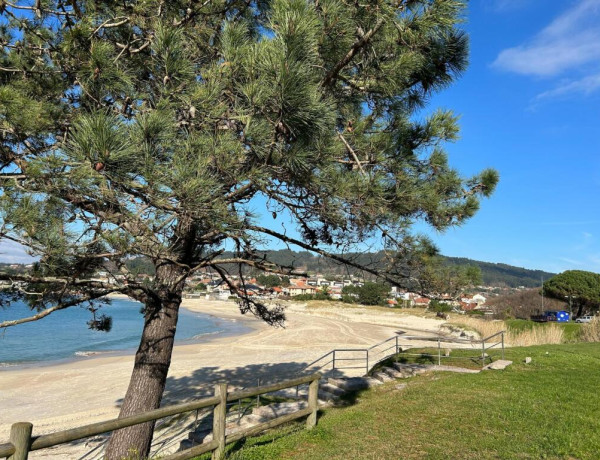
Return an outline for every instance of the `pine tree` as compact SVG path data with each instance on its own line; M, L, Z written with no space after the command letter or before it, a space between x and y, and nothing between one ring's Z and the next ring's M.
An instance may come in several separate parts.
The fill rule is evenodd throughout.
M172 0L104 2L88 0L0 1L2 49L0 59L0 194L1 238L19 243L40 259L31 274L0 277L13 282L10 295L25 297L39 312L26 320L34 320L70 306L85 304L95 313L108 293L121 292L144 304L144 327L121 417L158 407L165 386L184 283L192 273L212 267L241 299L241 312L252 312L275 325L284 320L283 312L246 297L230 276L243 265L280 275L291 275L293 267L278 266L257 254L257 247L275 240L311 251L397 283L411 274L406 260L433 250L426 239L410 235L411 225L417 218L440 230L462 223L477 211L480 197L490 195L498 179L494 170L466 179L449 166L442 144L458 138L457 118L449 111L424 111L431 95L449 85L467 66L468 39L460 28L464 6L459 0L373 0L351 3L338 0ZM133 451L146 456L152 439L153 423L114 432L106 456L115 460ZM343 248L377 238L389 255L390 267L384 271L340 257ZM149 284L127 271L126 260L139 255L151 260L157 274ZM270 216L290 215L300 237L263 223ZM98 269L110 270L111 282L97 281L92 277ZM108 329L110 321L94 319L90 325ZM234 256L223 260L219 254L233 247ZM256 203L266 203L262 217L256 213Z

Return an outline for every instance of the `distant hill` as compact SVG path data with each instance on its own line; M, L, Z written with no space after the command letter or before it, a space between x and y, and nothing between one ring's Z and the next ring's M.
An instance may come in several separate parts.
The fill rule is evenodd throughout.
M466 258L445 257L448 264L457 265L477 265L481 270L483 284L487 286L509 287L513 288L522 286L529 288L541 286L541 279L547 280L556 274L539 270L532 270L505 264L479 261ZM356 269L345 266L309 252L305 251L298 252L286 249L274 251L264 251L263 255L267 260L283 266L292 266L311 275L319 273L325 276L341 276L356 275L360 276L360 272ZM353 253L344 256L362 265L378 266L382 253ZM136 273L144 273L153 274L153 269L150 263L140 258L134 258L126 262L129 269ZM225 258L231 257L231 253L225 253L221 256Z
M500 263L492 263L473 260L466 258L446 257L448 263L456 265L477 265L481 270L483 283L487 286L526 287L541 287L542 279L547 280L557 274L554 273L538 270L532 270Z

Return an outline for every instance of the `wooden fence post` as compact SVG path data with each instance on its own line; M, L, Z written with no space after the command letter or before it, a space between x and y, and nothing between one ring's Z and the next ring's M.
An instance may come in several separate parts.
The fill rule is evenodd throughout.
M218 446L212 453L212 460L221 460L224 456L226 443L225 442L226 422L227 400L227 383L223 383L215 385L215 396L220 397L220 402L214 406L213 417L213 440L218 441Z
M308 400L308 406L311 410L311 412L308 416L307 421L307 428L310 429L316 426L317 421L318 403L318 390L319 386L320 376L311 381L309 385Z
M15 449L14 454L7 458L10 460L27 460L31 441L31 436L33 425L28 422L20 422L12 425L11 428L9 441L14 445Z

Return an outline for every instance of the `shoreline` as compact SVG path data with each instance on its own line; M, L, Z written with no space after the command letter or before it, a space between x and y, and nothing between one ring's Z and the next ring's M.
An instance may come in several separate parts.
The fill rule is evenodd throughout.
M336 348L365 348L393 336L400 330L424 330L437 331L442 321L434 319L418 317L396 312L358 307L344 308L335 305L315 309L302 304L286 303L286 327L272 327L254 317L242 316L235 303L223 301L207 301L203 299L185 299L185 309L243 323L249 329L247 333L229 337L214 337L198 343L175 345L163 400L163 406L189 401L212 393L214 383L227 381L232 389L252 386L285 379L295 375L316 358ZM116 418L126 391L133 366L133 354L124 354L119 356L96 355L60 364L17 369L11 368L0 371L0 399L4 403L0 415L0 444L8 439L11 423L28 421L34 424L34 435L40 435ZM93 448L85 443L76 443L34 453L29 458L82 458Z
M203 343L218 339L251 334L258 327L253 323L252 318L244 317L239 313L237 317L233 312L215 310L210 313L201 308L188 305L189 301L199 301L236 304L232 301L227 301L196 299L183 299L180 308L191 314L199 314L220 320L237 323L236 327L226 330L209 332L184 339L180 339L175 342L174 347L178 347ZM0 363L0 373L24 369L32 369L62 365L107 357L135 356L137 345L121 349L109 350L82 350L75 352L72 356L54 359L18 362L13 363L7 362ZM122 294L110 294L108 298L138 302Z

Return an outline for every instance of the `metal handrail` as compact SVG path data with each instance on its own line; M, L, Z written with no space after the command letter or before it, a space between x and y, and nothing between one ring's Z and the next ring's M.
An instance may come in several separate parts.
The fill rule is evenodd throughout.
M485 341L486 341L501 334L503 335L503 334L507 331L503 330L483 339L480 340Z
M438 364L441 364L441 347L442 343L459 343L472 345L481 343L482 347L482 353L481 358L484 363L485 359L485 351L502 344L502 359L504 359L504 335L505 331L501 331L479 340L440 336L420 336L396 335L375 344L367 348L352 348L334 349L315 360L305 367L301 372L305 372L313 366L327 357L331 355L332 359L318 367L319 372L332 363L332 371L347 369L354 369L358 367L340 366L336 366L336 362L345 361L359 361L363 358L340 358L336 357L336 353L351 352L365 352L365 366L366 374L374 366L394 354L399 352L400 348L399 340L416 340L436 342L438 350ZM501 341L486 347L486 342L500 335L503 337ZM395 344L380 350L375 349L379 347L395 340ZM392 354L391 350L396 350Z
M333 353L333 350L323 355L306 366L304 370L305 370L317 363L329 355Z
M396 335L374 345L370 347L369 346L369 350L373 349L388 342L392 340L398 340L396 339L400 336L398 335Z

